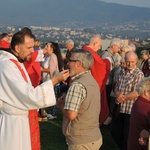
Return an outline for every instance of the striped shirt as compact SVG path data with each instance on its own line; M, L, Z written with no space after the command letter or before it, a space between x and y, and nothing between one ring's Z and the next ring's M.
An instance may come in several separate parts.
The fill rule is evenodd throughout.
M133 70L129 71L121 70L117 80L116 79L116 84L115 88L120 92L125 95L131 92L136 91L139 83L144 76L141 70L136 67ZM131 112L132 106L134 102L137 98L136 99L128 100L127 100L122 103L121 104L120 112L123 113L130 114Z
M81 104L85 99L87 95L87 93L86 89L81 83L77 82L72 82L72 84L70 86L66 96L64 109L68 110L72 110L73 111L78 112L79 109ZM83 72L73 77L72 80L76 79L76 78L85 73L89 73L89 71L85 71L87 72Z

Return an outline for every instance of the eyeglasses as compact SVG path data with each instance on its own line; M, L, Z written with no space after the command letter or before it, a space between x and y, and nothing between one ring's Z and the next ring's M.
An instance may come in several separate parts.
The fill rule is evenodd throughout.
M68 62L76 62L80 60L73 60L69 59Z
M121 49L120 52L125 52L125 51Z

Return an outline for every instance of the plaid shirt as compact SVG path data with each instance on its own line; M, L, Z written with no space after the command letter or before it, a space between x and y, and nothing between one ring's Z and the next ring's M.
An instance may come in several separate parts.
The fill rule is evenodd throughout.
M72 82L71 86L70 86L66 96L64 109L71 110L77 112L78 112L79 109L81 104L85 99L87 95L87 93L86 89L81 83L77 82ZM90 71L85 71L87 72L83 72L73 77L72 80L73 80L81 75L85 73L90 73Z
M115 88L120 92L125 95L129 93L137 90L137 87L139 83L144 76L141 70L136 67L131 71L125 71L124 69L120 71L120 73L117 80L116 79L116 84ZM137 99L132 99L134 100L127 100L122 103L121 104L120 112L123 113L130 114L131 112L132 106L134 102Z

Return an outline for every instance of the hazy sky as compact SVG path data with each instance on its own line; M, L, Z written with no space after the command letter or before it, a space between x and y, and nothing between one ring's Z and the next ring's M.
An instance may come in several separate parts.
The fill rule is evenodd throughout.
M143 7L149 7L150 9L150 0L100 0L103 1L107 2L118 3L128 5L136 6Z

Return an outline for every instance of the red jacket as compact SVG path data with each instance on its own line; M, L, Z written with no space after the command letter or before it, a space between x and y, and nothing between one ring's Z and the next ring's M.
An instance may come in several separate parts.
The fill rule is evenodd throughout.
M10 48L10 43L8 43L8 42L4 40L0 40L0 48Z
M91 69L91 72L93 76L99 85L101 94L101 110L99 120L100 124L101 124L105 121L109 114L109 111L107 102L106 93L106 84L110 71L110 64L109 60L105 59L102 59L93 49L88 46L83 46L83 49L90 51L94 59L94 62Z

